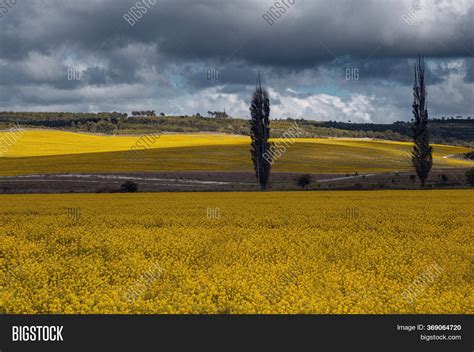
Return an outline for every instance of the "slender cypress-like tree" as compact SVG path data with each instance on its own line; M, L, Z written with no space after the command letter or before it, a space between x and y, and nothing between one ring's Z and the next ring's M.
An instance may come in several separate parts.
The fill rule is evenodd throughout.
M251 118L250 122L251 148L251 155L257 179L260 185L262 190L267 190L271 167L271 160L268 160L270 145L269 141L270 131L270 122L269 118L270 114L270 102L267 91L262 88L260 77L258 79L257 86L253 94L250 110Z
M415 67L415 82L413 90L414 94L413 112L414 116L412 128L413 134L414 146L411 155L412 164L416 171L421 183L421 187L424 187L433 163L432 154L432 148L429 143L428 120L428 116L425 81L425 66L423 58L418 57Z

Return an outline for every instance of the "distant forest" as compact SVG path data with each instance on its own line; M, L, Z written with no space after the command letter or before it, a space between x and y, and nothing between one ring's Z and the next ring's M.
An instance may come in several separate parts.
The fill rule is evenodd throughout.
M192 116L142 116L130 116L126 114L117 112L107 113L57 113L21 112L0 112L0 129L7 129L12 127L14 123L19 123L21 127L50 128L71 131L110 134L136 134L170 132L185 132L189 133L202 132L210 132L249 135L249 121L245 119L204 117L198 115ZM327 122L288 118L284 120L271 120L272 137L279 137L296 121L306 133L305 137L346 137L369 138L403 141L411 141L411 122L397 122L390 124ZM431 140L434 143L449 144L474 147L474 118L453 118L431 119L429 125Z

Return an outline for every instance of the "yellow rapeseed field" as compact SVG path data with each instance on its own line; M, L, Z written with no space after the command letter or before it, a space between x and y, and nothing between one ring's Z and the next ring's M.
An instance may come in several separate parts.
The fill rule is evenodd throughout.
M435 191L212 193L125 194L93 195L1 195L0 202L0 311L7 313L474 313L473 266L474 190L442 190Z
M30 157L92 153L99 153L121 151L126 151L130 149L141 136L110 136L93 134L77 133L52 130L26 130L21 138L10 149L5 155L7 157ZM153 144L149 148L196 147L214 145L232 145L242 143L248 143L246 138L242 136L238 136L213 134L164 134ZM8 132L0 132L0 138Z
M22 133L17 140L0 159L0 176L59 173L84 173L190 171L253 171L249 152L250 138L242 136L209 134L164 134L146 150L140 151L137 158L131 161L127 151L142 137L138 136L104 136L45 130L29 130ZM409 152L412 144L404 142L381 141L346 139L332 139L317 138L313 139L297 139L275 163L272 169L276 172L293 172L322 174L339 173L406 171L410 169ZM434 168L473 167L473 162L447 157L453 155L467 153L471 149L453 146L434 145Z

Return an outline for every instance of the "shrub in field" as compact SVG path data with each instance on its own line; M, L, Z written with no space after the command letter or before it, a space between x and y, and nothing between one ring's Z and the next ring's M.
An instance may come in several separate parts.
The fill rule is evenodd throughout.
M132 181L127 181L121 185L121 191L127 193L137 192L138 190L138 184Z
M299 176L296 180L296 185L300 186L302 188L306 188L310 183L311 185L312 180L311 176L308 174L307 174Z

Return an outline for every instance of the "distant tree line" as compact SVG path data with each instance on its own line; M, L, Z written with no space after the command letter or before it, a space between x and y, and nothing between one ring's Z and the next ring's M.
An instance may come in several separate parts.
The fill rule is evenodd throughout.
M207 112L210 117L221 118L229 118L229 116L226 112L225 109L223 112L217 111L209 111Z
M151 116L156 116L155 111L156 110L148 110L146 111L132 111L132 116L148 116L153 117Z
M0 129L9 129L16 121L25 127L50 128L74 131L80 131L121 134L134 133L146 133L155 126L164 132L201 132L205 131L249 135L249 119L204 117L199 115L189 116L165 116L164 112L157 116L136 116L129 118L127 114L118 112L100 113L81 113L59 112L54 113L38 112L0 112ZM410 122L396 122L392 124L386 124L354 123L327 121L326 122L289 118L285 119L272 120L271 138L281 137L286 130L296 122L307 134L301 137L309 138L328 137L361 138L369 138L402 141L411 141L412 133ZM459 119L451 120L431 119L428 127L432 143L451 144L465 146L474 146L474 119Z
M474 142L474 119L467 118L465 119L430 119L430 123L428 129L433 143L448 144L454 144L466 146L471 146ZM395 140L410 140L412 135L412 123L399 121L391 124L355 123L329 121L327 122L304 122L303 124L309 123L319 127L332 128L339 130L367 133L371 132L376 133L382 133L386 139Z

